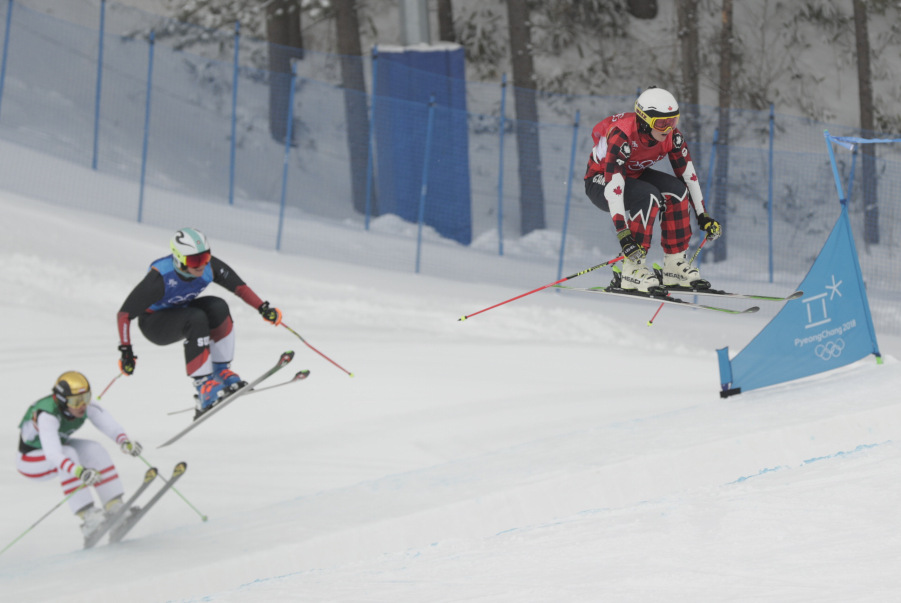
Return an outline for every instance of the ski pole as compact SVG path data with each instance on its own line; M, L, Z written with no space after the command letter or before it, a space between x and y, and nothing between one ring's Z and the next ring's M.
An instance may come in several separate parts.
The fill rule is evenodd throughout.
M282 321L280 324L297 337L308 347L315 352L338 368L346 373L351 377L354 377L353 373L349 372L330 358L321 352L310 344L298 333L292 329L286 324Z
M123 373L120 372L115 376L101 393L101 394L97 396L96 400L100 400L102 397L112 386L119 378L123 376Z
M185 503L201 517L202 521L206 522L209 518L203 514L178 491L174 486L170 486L171 490L177 494ZM153 468L153 467L143 456L139 455L138 456L148 467ZM158 477L168 484L169 480L166 479L162 474L158 474Z
M497 307L537 292L554 286L565 281L572 279L597 269L603 267L613 264L623 259L622 255L605 262L581 271L554 282L535 289L494 305L470 314L462 316L458 321L462 321Z
M21 534L0 551L0 556L44 520L58 508L66 502L79 491L84 488L87 484L81 484L57 503L53 507Z
M689 263L689 265L693 264L693 263L708 240L706 236L694 254ZM661 310L665 304L661 303L657 310L654 314L652 318L648 321L647 326L652 326L654 321Z

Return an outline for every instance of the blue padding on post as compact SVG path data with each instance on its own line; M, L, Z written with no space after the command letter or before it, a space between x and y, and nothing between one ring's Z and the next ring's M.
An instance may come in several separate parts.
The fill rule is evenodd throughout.
M380 213L393 213L411 222L418 222L420 193L427 186L424 222L442 235L468 246L472 237L468 131L463 48L457 45L445 45L438 47L408 48L379 47L377 78L375 92L378 97L375 122ZM423 161L427 136L429 99L435 97L435 104L429 182L422 183Z
M721 384L724 390L729 389L733 380L731 363L729 357L729 349L727 345L726 347L717 350Z

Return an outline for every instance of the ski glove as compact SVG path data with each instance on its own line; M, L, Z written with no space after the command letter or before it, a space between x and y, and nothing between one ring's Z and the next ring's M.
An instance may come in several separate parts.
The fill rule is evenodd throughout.
M722 228L719 222L712 218L705 212L698 216L698 224L701 229L707 233L706 239L712 241L720 237L722 233Z
M140 455L142 451L142 446L139 442L135 441L125 440L120 444L120 448L123 453L136 457Z
M281 324L282 314L278 308L270 307L269 302L265 301L259 306L258 311L265 320L271 323L275 326Z
M617 234L622 250L623 256L633 261L643 258L646 254L646 251L636 242L629 229L625 229L617 233Z
M76 478L80 479L85 486L93 485L99 482L102 478L100 471L90 468L86 468L79 465L75 469L74 473Z
M119 366L122 373L129 377L134 372L136 364L137 357L133 354L133 350L131 344L126 344L124 345L120 345L118 348L121 353L121 358L119 362Z

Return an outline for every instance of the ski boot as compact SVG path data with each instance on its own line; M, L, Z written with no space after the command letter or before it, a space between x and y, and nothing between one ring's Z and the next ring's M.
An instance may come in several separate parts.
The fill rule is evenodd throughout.
M76 513L82 519L82 523L80 527L86 542L96 529L100 529L106 518L105 512L92 504Z
M694 289L699 290L711 288L710 282L700 278L699 269L688 261L686 256L686 252L670 254L665 254L663 267L660 271L663 287L681 290L689 290ZM658 268L655 264L655 269Z
M646 265L646 258L639 258L635 260L624 257L621 275L620 277L621 281L619 287L626 291L639 291L645 293L652 293L653 289L659 288L661 284L657 277Z
M225 385L213 375L206 375L195 380L194 384L197 389L197 394L195 395L196 405L195 419L217 404L226 393Z
M229 368L230 363L223 363L213 362L213 375L215 375L218 380L224 384L226 391L233 392L247 384L239 376Z

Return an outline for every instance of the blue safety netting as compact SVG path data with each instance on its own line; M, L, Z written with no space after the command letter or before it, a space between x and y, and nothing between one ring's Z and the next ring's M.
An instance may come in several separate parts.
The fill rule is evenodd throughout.
M351 58L305 50L293 63L296 73L271 71L268 59L275 50L262 41L226 31L205 32L220 52L181 46L166 21L108 1L102 34L98 2L83 2L80 22L64 21L11 2L0 4L4 64L0 91L0 143L24 152L5 152L0 172L3 188L148 224L178 229L190 218L176 196L203 199L211 210L198 217L213 235L292 252L473 280L489 280L530 288L613 257L618 251L609 216L598 211L584 195L582 180L594 124L608 115L630 110L635 90L615 96L564 95L515 89L502 83L466 81L458 69L426 87L451 91L454 103L437 103L429 131L429 100L377 93L372 55ZM716 144L717 107L683 107L683 125L712 215L724 222L726 235L699 255L705 277L717 281L796 287L816 258L839 214L828 156L821 141L824 128L836 136L866 136L872 133L764 111L731 110L729 145ZM841 178L848 184L848 212L877 329L901 332L901 317L895 301L901 289L900 145L880 145L865 188L860 152L844 153L837 162ZM376 251L327 246L290 220L295 216L377 234ZM26 161L26 149L84 168L83 176L61 180L51 166ZM394 64L391 78L396 82L426 82L435 75L418 64ZM118 178L121 193L113 199L98 193L95 174ZM516 120L515 96L533 99L538 120ZM241 230L216 225L216 211L244 211ZM427 140L430 160L423 228L417 228ZM523 225L535 221L523 199L540 200L542 229L524 233ZM363 75L363 89L343 89L342 73L353 68ZM867 227L874 204L879 207L878 240ZM521 133L530 131L535 146L520 148ZM535 179L521 179L522 165L533 166Z

